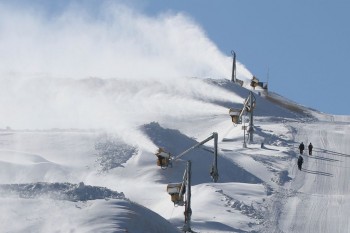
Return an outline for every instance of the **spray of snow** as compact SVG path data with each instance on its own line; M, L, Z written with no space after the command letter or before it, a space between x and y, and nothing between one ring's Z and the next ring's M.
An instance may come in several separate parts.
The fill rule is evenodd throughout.
M0 33L7 36L0 37L1 63L0 73L14 72L27 75L40 74L69 77L83 78L93 76L114 78L119 77L138 79L156 77L160 79L197 76L202 77L230 77L231 67L231 58L223 55L207 37L202 29L188 17L182 14L164 14L154 17L150 17L122 5L102 5L98 10L99 14L93 14L83 6L66 7L61 13L48 16L46 11L35 9L20 9L1 4L0 11ZM238 70L238 75L251 78L251 74L239 63Z
M241 103L244 99L219 88L214 88L203 82L201 78L229 78L231 74L232 59L222 54L193 20L182 14L162 14L155 17L147 16L126 6L117 4L100 6L93 15L90 10L78 5L67 6L62 12L50 15L44 8L20 8L0 3L0 34L5 36L0 36L0 76L0 103L2 107L0 111L0 126L24 129L77 128L100 128L112 130L128 141L147 141L137 129L140 125L153 121L161 113L163 121L205 114L226 114L227 109L206 102L227 101ZM252 75L243 65L238 64L238 79L249 79Z

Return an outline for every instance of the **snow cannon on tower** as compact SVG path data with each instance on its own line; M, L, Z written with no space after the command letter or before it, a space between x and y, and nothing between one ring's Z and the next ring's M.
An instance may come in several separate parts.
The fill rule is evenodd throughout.
M252 113L253 111L256 107L256 99L253 94L254 93L250 92L249 96L246 98L243 104L243 108L242 109L232 108L229 109L229 115L231 116L232 120L232 122L236 124L240 124L242 121L242 117L245 112Z
M258 86L259 85L259 81L254 75L251 81L250 86L252 86L254 88Z
M237 124L241 123L241 114L243 110L243 109L230 108L229 111L229 115L231 116L232 120L233 123Z
M242 115L246 116L247 113L249 113L249 130L248 128L250 142L253 142L253 131L254 133L253 124L253 114L254 110L256 107L256 99L252 91L250 91L249 95L245 100L243 104L243 108L242 109L232 108L229 109L229 114L231 117L233 123L235 124L239 124L243 123L242 128L244 131L244 140L243 147L246 148L246 143L245 134L246 128L244 120L242 121L242 117L245 119L246 118Z
M183 232L193 232L191 229L191 217L192 213L191 204L191 160L187 161L187 162L185 171L183 175L183 178L181 183L171 183L167 185L167 191L171 196L171 200L174 204L174 206L185 206L184 217L185 215L185 220L183 228Z
M176 206L178 205L183 206L184 204L184 198L183 198L186 191L186 189L184 183L169 183L167 186L167 191L170 196L171 196L171 200L174 204Z
M156 155L158 159L157 161L157 165L161 167L162 168L166 168L171 165L171 154L167 152L162 148L159 148L157 152L154 154Z
M251 81L250 86L254 88L255 89L257 87L259 87L260 91L261 89L266 92L268 89L268 84L267 82L263 82L259 81L259 79L254 76L253 77Z

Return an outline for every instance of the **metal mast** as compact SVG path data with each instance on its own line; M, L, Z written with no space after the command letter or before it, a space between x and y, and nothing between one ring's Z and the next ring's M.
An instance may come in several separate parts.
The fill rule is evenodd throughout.
M218 135L217 133L213 133L214 139L214 163L212 167L211 175L215 183L216 182L217 182L219 176L218 171L217 164L218 160L217 162L218 146L217 147L218 143Z
M185 222L183 228L183 232L192 232L191 227L191 217L192 213L191 206L191 160L187 161L186 172L186 201L184 214L185 216Z
M250 91L250 115L249 128L248 133L249 131L249 140L251 144L253 141L253 136L254 130L253 125L254 127L253 120L253 113L255 105L255 102L256 100L254 96L252 91Z
M246 128L245 121L246 115L244 115L242 116L243 120L242 122L243 122L242 126L244 131L244 138L243 136L244 139L243 144L243 148L247 148L246 141Z
M232 72L232 76L231 81L235 83L236 83L236 54L232 49L231 53L233 56L233 61Z

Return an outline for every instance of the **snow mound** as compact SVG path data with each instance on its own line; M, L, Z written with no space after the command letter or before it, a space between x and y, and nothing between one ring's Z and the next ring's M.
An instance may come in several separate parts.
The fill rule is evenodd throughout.
M2 224L1 232L15 232L19 233L34 232L42 233L51 232L103 232L107 233L118 232L124 232L161 233L165 232L174 233L180 232L166 220L156 213L148 209L125 198L123 194L109 190L105 188L88 186L81 184L77 185L66 183L35 183L31 184L22 184L0 185L0 197L7 192L7 195L0 199L0 213L7 213L0 215L0 221ZM15 194L20 194L26 198L19 198L12 195L8 195L9 192Z
M36 182L38 183L20 184L6 184L0 185L0 196L5 196L10 194L16 196L23 198L36 198L43 197L55 199L59 200L78 201L84 201L91 200L112 198L113 199L124 199L125 197L123 193L119 193L103 187L98 187L94 186L86 185L82 182L78 184L64 183L56 183Z
M37 180L43 181L44 178L47 181L65 181L69 174L69 170L66 166L51 161L38 154L21 151L7 150L0 150L0 183L29 183L39 181Z
M44 163L52 163L41 156L36 154L23 152L6 150L0 150L0 162L5 162L14 164L27 165L37 164Z

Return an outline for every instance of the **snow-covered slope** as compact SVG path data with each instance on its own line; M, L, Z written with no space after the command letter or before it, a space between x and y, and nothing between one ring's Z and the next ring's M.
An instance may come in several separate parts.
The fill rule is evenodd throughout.
M123 194L99 187L86 186L82 183L75 185L67 183L32 183L30 184L23 184L1 185L0 189L1 193L0 206L2 231L7 232L146 232L150 233L155 232L178 232L171 224L155 213L143 207L124 198Z
M13 99L1 110L12 113L2 118L3 128L0 132L0 226L6 232L176 232L182 227L184 220L184 207L175 207L166 191L167 183L182 182L186 160L192 160L192 230L200 232L348 232L349 228L346 222L347 208L347 157L350 152L343 134L348 132L347 117L329 116L298 105L276 95L270 96L255 94L257 103L254 120L254 141L243 148L243 131L240 125L232 124L228 111L232 106L240 108L249 91L227 80L190 78L178 80L111 80L94 78L85 80L53 79L29 79L9 82L10 87L7 93L18 92L22 94ZM158 147L164 148L173 155L177 155L211 135L214 131L219 134L218 183L212 182L209 174L213 161L213 141L209 142L185 155L171 167L163 169L157 166L155 153ZM297 144L302 141L306 143L312 141L315 147L315 156L305 157L304 171L296 171ZM17 104L22 102L37 106L34 110ZM34 87L44 83L46 87L34 91L25 87ZM329 213L325 209L332 207Z

